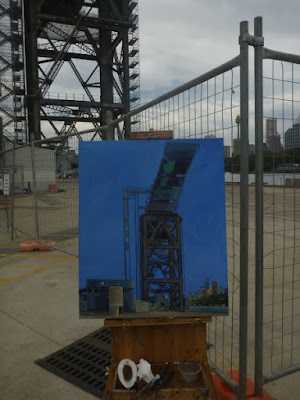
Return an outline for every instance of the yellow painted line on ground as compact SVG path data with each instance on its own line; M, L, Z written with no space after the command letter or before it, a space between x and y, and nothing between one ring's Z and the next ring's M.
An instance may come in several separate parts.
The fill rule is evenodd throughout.
M4 257L6 256L26 258L34 257L43 258L58 258L73 259L77 259L77 257L70 255L48 255L30 254L30 252L26 252L21 254L20 253L10 254L6 254L0 253L0 256Z
M0 245L0 248L10 248L15 249L18 247L16 245L12 246L13 245L8 245L2 244L4 245Z
M5 265L0 265L0 268L4 268L2 267L9 268L44 268L40 266L19 265L3 264Z
M62 232L58 232L52 233L47 234L47 236L51 236L66 237L73 237L76 235L74 234L63 234L63 230Z
M57 263L56 263L46 267L41 267L32 271L14 278L0 278L0 286L3 286L7 284L12 283L16 281L24 278L38 273L55 267L66 263L68 261L62 261Z
M14 240L11 240L11 239L10 235L5 236L7 237L1 238L0 237L0 242L6 242L11 244L19 242L23 240L25 240L25 238L14 238ZM0 232L1 234L1 230Z

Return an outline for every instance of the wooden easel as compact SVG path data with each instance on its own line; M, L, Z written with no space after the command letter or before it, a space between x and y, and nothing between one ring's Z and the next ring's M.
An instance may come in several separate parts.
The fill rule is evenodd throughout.
M111 352L111 363L103 400L128 400L138 398L148 400L155 398L169 400L174 399L210 399L215 400L219 399L208 362L207 357L206 330L206 323L212 322L210 317L200 318L188 318L118 319L106 319L104 325L111 328L112 333ZM169 380L158 392L145 391L139 398L133 390L126 389L119 383L117 375L117 368L119 361L127 357L137 363L142 357L151 364L154 375L161 372L167 364L174 373ZM177 361L201 362L202 370L197 381L190 383L184 381L178 369Z

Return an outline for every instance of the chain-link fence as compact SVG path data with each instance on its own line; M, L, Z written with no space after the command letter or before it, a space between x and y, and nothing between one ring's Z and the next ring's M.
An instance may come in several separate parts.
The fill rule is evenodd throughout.
M18 231L38 240L55 242L56 248L78 256L78 140L100 140L100 132L114 133L120 139L124 121L130 119L132 132L173 131L173 138L224 138L228 274L230 317L216 317L208 327L209 357L216 370L239 394L240 399L246 399L246 376L255 377L257 395L262 391L262 384L298 369L300 363L299 272L299 228L300 162L296 147L300 148L300 129L299 113L300 57L264 49L262 34L259 28L260 19L256 19L255 36L249 36L247 23L241 23L240 55L209 72L171 91L105 126L81 132L73 132L72 128L64 135L17 147L7 142L1 159L2 185L4 190L4 171L11 191L1 196L0 225L13 233ZM255 49L255 93L249 102L249 73L248 48L251 44ZM240 374L239 385L234 381L232 373L237 368ZM255 342L255 352L249 352L248 341ZM256 325L255 339L252 334Z

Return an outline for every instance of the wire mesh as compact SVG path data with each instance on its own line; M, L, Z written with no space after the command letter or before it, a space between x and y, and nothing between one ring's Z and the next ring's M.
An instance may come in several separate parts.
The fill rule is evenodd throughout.
M228 71L180 93L162 102L135 115L132 120L133 130L137 132L161 131L172 130L174 139L185 138L224 138L224 151L226 170L226 207L227 229L227 243L229 282L228 286L230 315L226 317L216 317L208 328L208 336L210 359L213 364L224 372L238 368L239 350L239 226L239 185L234 182L235 178L234 172L239 170L239 120L238 116L240 111L240 85L239 68L234 68Z
M61 140L60 146L54 146L49 142L43 147L32 145L17 147L3 153L4 167L9 170L10 182L10 195L1 197L2 208L0 216L0 226L11 231L15 234L21 233L30 238L36 239L46 243L51 242L55 247L78 256L78 153L76 149L78 145L77 137L67 139Z
M271 374L281 371L300 363L300 253L299 249L300 239L299 233L300 225L299 213L300 207L300 65L272 60L264 60L264 140L266 144L264 156L265 182L269 184L264 190L264 317L264 374Z
M208 329L208 337L211 361L223 371L238 368L239 281L239 186L235 181L234 172L239 170L239 121L240 99L239 68L235 67L208 80L196 85L134 115L132 119L132 131L173 130L173 138L223 138L226 170L226 204L229 282L228 286L230 317L216 317ZM35 145L15 149L15 161L23 175L23 184L19 189L27 192L28 197L19 198L15 195L15 206L14 225L15 229L40 240L55 242L56 248L78 255L78 140L99 140L100 136L94 132L67 137L62 136L54 141L50 139L42 145ZM116 128L116 137L123 128L123 121ZM13 193L17 194L16 187Z
M9 175L9 171L7 158L9 157L5 153L1 155L0 160L0 227L1 227L6 230L9 231L11 226L11 217L12 199L6 192L4 189L4 184L5 186L4 179L4 174L8 172Z
M48 149L46 155L39 151L39 148L35 148L35 157L36 163L41 163L44 167L41 169L35 168L38 172L36 178L37 182L40 180L47 183L45 192L37 190L39 233L40 240L54 242L56 247L62 250L78 255L78 155L77 146L78 140L76 136L71 138L62 140L55 150ZM49 176L49 171L54 171L54 174Z

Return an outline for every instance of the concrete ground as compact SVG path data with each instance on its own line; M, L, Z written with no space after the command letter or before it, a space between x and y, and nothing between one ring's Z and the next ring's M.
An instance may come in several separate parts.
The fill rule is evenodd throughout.
M18 253L18 244L22 238L17 241L11 242L7 233L0 228L0 361L0 398L8 400L60 400L84 400L95 399L95 397L34 364L35 360L40 359L68 345L103 326L102 320L79 320L78 315L78 259L56 251L48 252Z
M0 229L0 365L0 398L8 400L44 400L93 399L94 397L34 364L35 360L43 358L90 333L102 326L102 320L78 320L78 259L57 251L42 253L18 253L18 242L28 240L18 236L15 241L11 242L7 233ZM265 195L265 321L265 333L266 372L269 372L271 362L275 371L290 365L299 359L300 343L300 324L299 320L300 298L300 278L299 263L293 261L300 259L300 196L291 189L284 192L280 189L267 188ZM209 341L213 344L210 357L221 367L223 362L233 357L232 367L238 367L238 352L231 353L230 340L234 340L233 347L238 347L238 284L239 276L237 267L236 272L229 270L229 279L230 287L234 287L235 299L230 306L234 312L233 325L235 333L230 339L230 333L232 329L230 319L225 322L225 340L229 343L228 354L224 354L223 339L213 335L216 323L212 325ZM239 229L239 220L238 187L227 188L226 198L228 254L230 262L229 269L234 265L233 259L238 267L239 251L238 241ZM249 337L249 372L253 372L254 326L254 292L255 286L254 271L254 198L252 188L250 192L249 256L249 318L250 322ZM298 400L300 396L300 372L268 384L264 387L276 400ZM290 296L294 298L293 306L294 320L290 313L291 307ZM293 332L293 346L289 345L291 324ZM48 218L53 218L55 211L47 208ZM285 310L279 306L284 299ZM274 271L281 272L274 277ZM274 322L268 326L269 319ZM298 265L295 270L291 265ZM72 217L72 225L76 222Z

